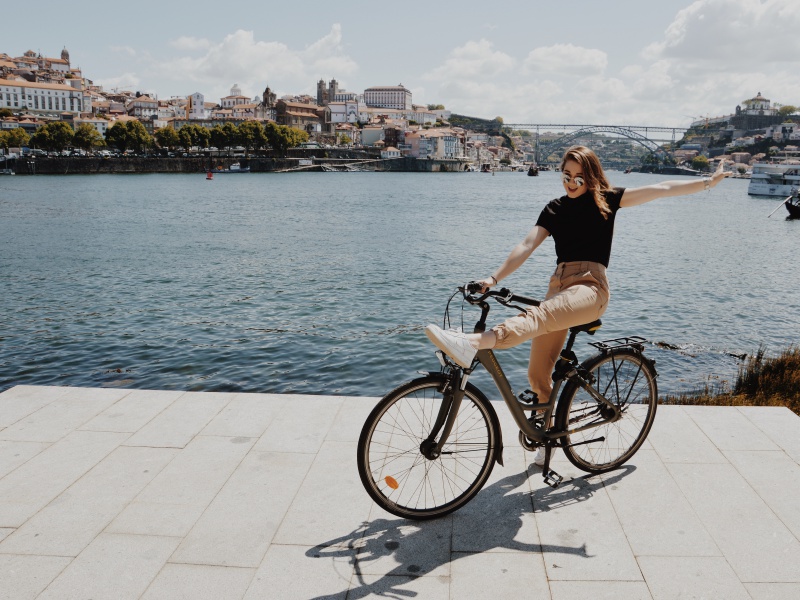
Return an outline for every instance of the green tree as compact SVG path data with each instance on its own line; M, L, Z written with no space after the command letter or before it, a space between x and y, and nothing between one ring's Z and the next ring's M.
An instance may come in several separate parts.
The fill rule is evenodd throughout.
M353 142L351 138L348 135L344 134L340 134L339 143L346 146L352 144Z
M211 136L208 129L195 123L181 127L178 133L180 143L188 152L192 147L207 148Z
M48 123L39 127L31 137L31 143L36 147L48 150L61 151L72 144L74 136L74 130L68 123L61 121L57 121Z
M190 151L193 144L192 139L191 130L188 128L191 126L184 126L179 129L177 133L179 141L180 146L183 147L186 152Z
M119 151L124 152L129 149L139 152L143 149L152 146L152 138L147 132L143 124L137 120L123 122L118 122L109 129L106 134L106 142L110 145L116 147Z
M308 140L308 133L304 131L286 126L268 122L265 127L266 136L270 146L281 155L285 155L288 148L295 147Z
M143 124L137 120L129 121L125 124L130 137L130 147L138 153L144 149L152 146L153 142L152 138L147 131Z
M233 123L227 122L222 127L225 137L225 147L228 148L239 145L240 143L239 138L238 129Z
M262 149L267 143L266 133L262 124L257 121L245 121L238 126L238 135L240 142L245 148L247 153L252 149Z
M129 146L129 135L124 122L117 122L106 131L106 143L110 146L117 148L121 152L125 152Z
M13 116L13 112L10 109L6 108L2 108L4 109L0 109L0 118L4 118L11 117Z
M17 127L12 129L0 131L0 146L7 150L10 148L20 148L26 146L30 143L30 137L24 129L20 127Z
M215 125L210 131L210 141L212 146L220 149L225 147L228 145L226 131L219 125Z
M155 140L160 147L163 148L173 149L180 144L180 140L178 134L174 128L170 126L168 126L157 130L154 135Z
M441 104L428 104L427 106L428 110L434 111L435 110L444 110L445 106Z
M104 140L102 136L95 127L87 123L82 123L75 132L73 140L74 146L84 150L89 151L93 148L101 146L105 144Z
M778 113L780 116L785 117L792 115L797 111L797 107L792 105L783 105L778 109Z
M708 169L709 163L708 158L702 155L698 155L692 159L692 168L696 170L703 171Z

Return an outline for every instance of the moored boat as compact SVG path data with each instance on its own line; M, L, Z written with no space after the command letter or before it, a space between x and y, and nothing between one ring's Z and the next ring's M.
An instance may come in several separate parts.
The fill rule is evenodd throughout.
M800 197L796 191L791 198L784 203L789 213L789 218L794 219L800 219Z
M217 174L222 173L246 173L250 171L249 166L243 167L237 162L232 163L228 169L224 169L220 167L213 172Z
M539 174L539 169L533 164L532 163L529 167L527 174L529 176L538 176Z
M793 195L800 184L800 157L795 152L785 151L778 162L758 162L753 165L748 191L749 195L781 196L783 197Z

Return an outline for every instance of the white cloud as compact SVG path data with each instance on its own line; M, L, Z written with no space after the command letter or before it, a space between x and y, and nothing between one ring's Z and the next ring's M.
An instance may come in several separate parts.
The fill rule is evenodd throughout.
M129 46L111 46L110 48L112 52L122 53L132 57L137 54L135 49Z
M103 87L107 92L117 88L129 91L135 91L140 87L141 80L135 73L127 72L119 75L108 77L101 77L96 79L95 83Z
M777 103L800 105L800 79L795 70L800 49L800 0L696 0L679 12L664 29L664 36L637 54L618 55L612 71L612 57L603 50L562 43L533 49L522 60L505 54L499 68L488 68L496 51L489 39L467 44L451 51L441 65L426 75L433 83L426 91L430 102L441 102L454 111L488 117L502 115L507 122L552 123L556 122L685 126L698 114L717 116L732 113L736 105L760 92Z
M736 60L737 64L759 65L765 61L796 62L800 47L800 39L797 34L800 24L800 4L795 0L697 0L688 7L680 11L666 31L664 40L647 48L644 57L649 58L661 57L694 60Z
M175 73L182 74L182 83L187 88L180 93L189 93L201 88L210 99L220 94L227 95L232 83L238 83L246 96L259 95L268 84L279 93L311 93L317 79L328 74L347 75L355 73L359 66L343 51L341 26L335 23L328 34L302 50L296 50L280 42L256 40L253 31L238 30L226 36L218 42L186 37L179 38L171 42L172 46L188 53L169 60L158 60L151 68L155 76L174 78Z
M211 46L211 42L204 38L198 38L187 36L182 36L169 42L171 46L180 50L192 51L199 50L203 50L208 48Z
M516 60L508 54L494 49L493 43L485 39L477 41L469 41L464 45L453 49L442 65L425 74L422 79L431 80L444 80L449 81L464 78L480 78L491 77L508 71L514 68Z
M526 73L544 73L551 72L574 75L591 74L596 74L604 72L608 63L608 58L605 52L595 49L589 49L569 44L556 44L552 46L536 48L529 53L523 64Z

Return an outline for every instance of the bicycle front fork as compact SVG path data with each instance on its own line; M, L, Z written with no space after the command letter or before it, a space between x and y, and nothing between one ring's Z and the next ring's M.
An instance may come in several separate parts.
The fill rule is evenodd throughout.
M420 453L429 460L436 460L441 454L442 449L451 432L463 398L466 385L466 375L459 369L455 369L450 372L448 379L443 383L442 396L442 401L435 421L428 437L420 445ZM441 436L436 440L441 431Z

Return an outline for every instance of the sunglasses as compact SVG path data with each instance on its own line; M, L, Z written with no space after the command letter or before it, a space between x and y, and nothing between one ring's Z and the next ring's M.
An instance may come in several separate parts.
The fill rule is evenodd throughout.
M562 174L562 181L566 184L570 184L568 183L573 182L578 187L584 186L584 178L580 176L571 177L566 174Z

